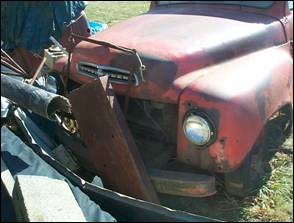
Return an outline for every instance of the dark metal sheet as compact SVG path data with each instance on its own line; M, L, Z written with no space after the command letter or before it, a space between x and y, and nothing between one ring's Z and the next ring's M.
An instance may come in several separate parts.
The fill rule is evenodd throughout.
M107 188L111 189L130 196L155 203L159 203L156 193L150 180L133 138L128 128L121 110L110 85L107 84L107 77L103 77L81 87L71 92L69 96L72 106L73 113L78 123L80 132L83 139L88 148L85 154L95 167L98 175L102 178Z

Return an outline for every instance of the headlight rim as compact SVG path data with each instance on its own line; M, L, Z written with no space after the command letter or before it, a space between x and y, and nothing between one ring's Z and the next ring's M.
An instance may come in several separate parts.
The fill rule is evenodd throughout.
M194 145L197 148L202 149L207 147L214 143L217 137L216 127L213 121L205 111L198 109L192 108L194 109L189 110L184 116L182 123L182 129L186 139L189 143ZM185 128L185 122L189 116L194 115L195 115L200 117L204 119L207 123L209 126L211 133L210 138L206 144L200 145L196 144L193 142L186 136L184 128Z

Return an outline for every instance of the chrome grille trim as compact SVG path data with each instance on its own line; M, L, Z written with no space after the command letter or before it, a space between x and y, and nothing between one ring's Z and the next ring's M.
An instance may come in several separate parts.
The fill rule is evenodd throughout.
M115 67L103 65L100 65L82 61L81 61L77 63L76 68L79 74L87 76L93 78L95 78L106 75L109 76L109 79L111 83L122 84L128 84L128 77L130 73L130 71L123 69ZM134 74L132 78L133 84L138 87L139 83L137 74Z

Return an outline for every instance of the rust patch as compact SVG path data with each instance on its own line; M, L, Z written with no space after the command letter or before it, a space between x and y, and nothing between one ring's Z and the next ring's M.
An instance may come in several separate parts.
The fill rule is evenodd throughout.
M266 110L267 100L270 104L271 100L271 98L266 93L267 87L271 85L270 84L272 80L272 76L270 75L268 75L268 77L264 79L262 84L260 85L256 91L256 99L258 107L260 117L263 122L265 122L267 118L266 115Z
M207 193L207 189L203 188L199 188L195 187L197 188L183 188L179 190L183 192L186 194L192 195L190 196L193 197L206 197L211 196L217 193L215 192L217 191L213 191L209 193Z
M216 193L215 182L215 178L214 176L199 174L195 174L183 172L169 171L163 170L153 169L149 171L152 181L155 187L158 192L168 194L185 196L192 197L205 197L210 196Z
M227 139L226 137L222 137L217 143L218 147L216 151L217 152L214 158L215 161L216 171L221 172L225 171L228 167L228 162L225 158L225 148Z
M259 115L263 122L264 120L265 122L266 116L265 108L266 104L266 100L265 96L264 96L262 91L258 90L256 93L257 104L258 106Z
M91 163L95 168L95 173L102 177L107 187L121 193L152 202L159 203L157 196L151 183L143 162L135 143L126 123L120 107L108 81L107 77L95 80L93 83L86 84L70 93L69 98L71 102L74 115L78 123L81 136L88 148L83 154ZM130 188L130 181L132 186Z
M227 138L225 137L223 137L219 140L222 145L225 146Z

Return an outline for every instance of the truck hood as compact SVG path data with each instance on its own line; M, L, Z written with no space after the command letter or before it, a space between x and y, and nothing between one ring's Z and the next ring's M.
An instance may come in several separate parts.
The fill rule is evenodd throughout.
M93 39L105 41L118 45L136 49L141 57L143 62L146 66L146 70L144 73L145 83L139 86L132 88L129 92L130 96L146 99L165 102L177 103L180 92L198 78L198 70L205 67L219 63L261 49L272 46L281 44L286 41L281 24L277 19L251 13L221 9L213 10L209 8L195 8L179 7L173 8L154 9L145 14L131 18L113 26L106 30L91 37ZM73 58L74 63L81 61L110 66L131 70L136 62L135 57L118 51L99 46L86 42L81 42L76 47ZM118 84L114 84L114 89L119 93L126 94L126 86L121 86ZM86 78L79 76L77 69L74 77L84 82ZM189 78L182 77L189 74ZM77 65L72 68L76 69Z

